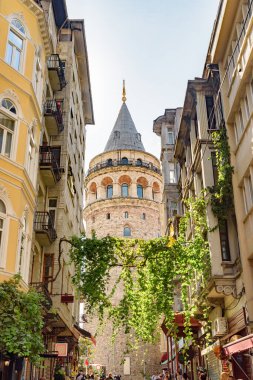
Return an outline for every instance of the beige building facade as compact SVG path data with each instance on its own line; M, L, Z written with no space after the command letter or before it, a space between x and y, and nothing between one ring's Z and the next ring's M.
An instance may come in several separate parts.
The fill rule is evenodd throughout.
M181 208L179 200L178 184L179 172L179 165L176 161L174 156L175 140L179 123L181 119L182 108L178 108L176 109L165 109L165 113L157 118L153 123L153 130L161 139L161 152L160 159L162 166L162 173L164 182L163 195L163 206L162 225L162 235L168 234L168 228L169 224L168 221L175 216L181 214Z
M161 235L161 221L160 217L163 185L159 161L156 157L146 152L141 140L141 136L137 131L124 100L116 122L108 141L104 152L91 160L86 180L86 206L84 212L87 236L91 236L94 231L99 238L108 235L116 237L150 239ZM112 373L116 375L121 375L123 379L142 379L144 375L148 376L160 372L160 350L158 345L141 345L137 350L127 352L127 341L129 337L122 333L118 334L113 344L111 340L112 334L112 327L111 322L105 320L105 327L103 331L98 331L94 362L106 367L106 373ZM87 328L94 334L98 328L97 320L90 320ZM122 290L119 286L115 296L115 303L122 298Z

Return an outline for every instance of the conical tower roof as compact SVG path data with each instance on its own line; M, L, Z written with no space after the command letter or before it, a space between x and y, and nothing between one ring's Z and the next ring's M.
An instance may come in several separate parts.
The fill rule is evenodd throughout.
M125 103L126 99L125 94L125 89L123 86L123 98L122 96L123 103L120 110L115 124L107 142L104 152L114 150L136 150L145 151L144 147L141 140L141 135L142 134L138 133L127 106Z

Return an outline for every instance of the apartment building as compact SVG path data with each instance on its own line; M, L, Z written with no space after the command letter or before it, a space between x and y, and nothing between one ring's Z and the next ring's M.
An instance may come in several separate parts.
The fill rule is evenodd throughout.
M79 235L84 231L82 212L83 204L84 161L86 133L86 124L94 124L86 41L83 20L69 20L65 0L37 1L30 0L6 2L0 1L1 32L0 65L1 136L0 195L1 217L0 244L0 281L9 278L16 273L21 273L24 290L31 286L43 293L47 300L45 308L45 325L43 332L45 343L44 367L37 371L26 361L25 366L25 376L43 376L52 377L55 361L69 374L76 364L77 356L77 344L79 336L86 333L79 326L79 300L70 280L74 269L68 263L68 252L70 247L65 243L60 243L61 238ZM54 350L63 350L63 356L57 359Z
M163 196L163 214L161 218L161 223L162 235L168 234L168 228L169 224L168 221L176 215L180 214L181 208L180 208L178 187L179 167L174 157L175 135L177 132L177 126L181 118L181 107L176 109L165 109L164 115L159 116L153 123L153 130L161 139L161 151L160 160L162 164L162 172L164 181Z

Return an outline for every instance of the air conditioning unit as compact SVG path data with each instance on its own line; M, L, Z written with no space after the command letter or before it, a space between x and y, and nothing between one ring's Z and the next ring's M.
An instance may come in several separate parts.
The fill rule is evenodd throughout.
M228 329L227 319L224 317L217 317L212 323L212 336L215 337L219 337L224 335L227 333Z

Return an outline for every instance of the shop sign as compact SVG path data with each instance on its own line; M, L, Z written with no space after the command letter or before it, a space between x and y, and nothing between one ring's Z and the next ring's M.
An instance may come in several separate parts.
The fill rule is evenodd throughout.
M58 352L58 357L67 357L68 353L68 343L55 343L55 351Z

